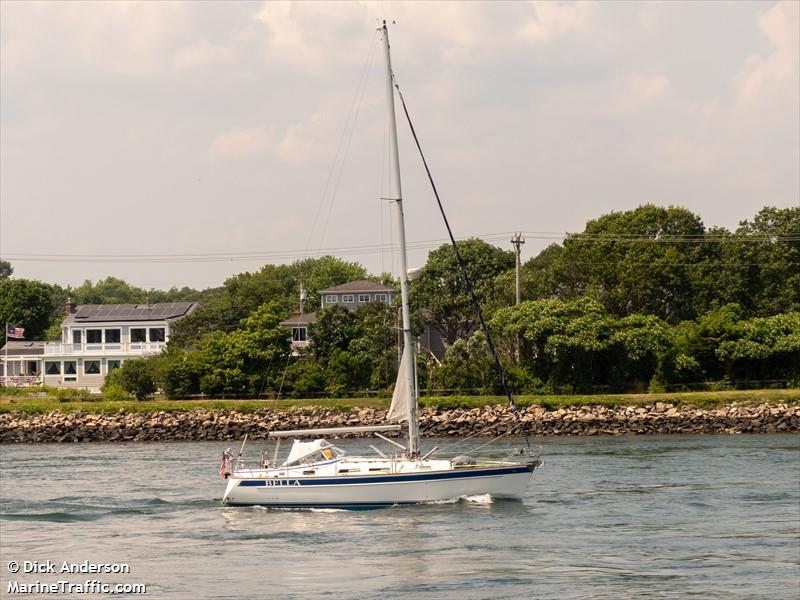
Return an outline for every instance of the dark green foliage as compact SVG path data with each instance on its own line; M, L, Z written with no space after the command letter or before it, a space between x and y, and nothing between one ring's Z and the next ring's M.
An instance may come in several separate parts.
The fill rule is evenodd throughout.
M516 355L516 347L519 343L519 366L526 369L532 381L524 385L536 387L543 382L555 389L565 388L590 391L599 386L611 389L646 389L658 366L661 357L672 344L673 331L665 322L654 316L634 315L620 319L610 316L599 302L591 298L583 297L571 301L555 300L541 300L524 302L517 306L497 311L490 325L498 339L498 348L509 361Z
M159 379L160 387L168 398L183 398L198 394L200 390L200 383L203 376L208 370L203 357L200 353L193 353L171 348L160 359Z
M54 308L51 292L52 288L47 284L37 281L21 279L1 279L0 284L0 327L11 326L25 328L25 338L31 340L40 339L49 326Z
M335 352L347 350L358 334L358 320L355 313L340 305L336 304L325 309L319 316L318 321L310 326L309 333L311 351L315 358L323 362L327 361Z
M9 279L13 273L13 269L12 265L8 261L0 260L0 280Z
M171 345L187 349L197 349L204 337L215 331L230 332L236 329L242 320L263 304L275 302L286 315L298 309L301 282L310 293L304 310L311 313L318 305L318 290L367 277L365 269L359 265L328 256L319 258L297 261L291 265L266 265L254 273L245 272L228 279L222 287L204 292L199 301L200 305L192 315L177 322L171 337Z
M145 400L149 395L154 394L157 388L156 383L156 373L155 362L151 359L131 359L124 362L122 366L109 374L103 387L104 391L111 391L115 386L119 386L138 400Z
M440 331L448 344L452 344L458 339L468 337L478 322L451 244L446 244L428 254L428 259L419 276L412 284L411 292L414 309L419 311L425 321ZM458 242L459 251L465 263L477 297L481 303L495 296L496 277L514 267L514 254L475 238Z
M352 312L340 305L334 305L325 309L319 316L319 321L310 328L311 354L325 370L326 390L335 396L357 389L385 389L394 383L397 367L396 313L394 308L379 302L374 302L362 306Z
M743 317L768 315L797 310L800 305L800 208L779 209L765 206L751 221L743 221L734 233L721 228L705 229L699 217L682 208L645 205L634 210L608 214L588 222L584 232L568 236L563 245L551 245L523 266L521 278L524 299L551 298L571 299L586 295L598 299L611 315L651 314L674 324L697 317L728 303L739 303ZM501 276L507 306L513 294L513 273Z
M583 233L571 235L564 241L563 251L556 261L559 265L567 296L589 295L598 299L612 315L621 316L637 313L653 314L673 323L694 316L692 280L692 265L702 259L703 246L685 241L704 235L704 227L699 218L686 209L674 207L667 208L645 205L631 211L610 213L588 222Z
M285 375L283 390L284 395L290 396L296 398L304 398L316 396L325 390L327 379L326 380L325 370L319 363L314 360L306 359L295 360L288 368Z

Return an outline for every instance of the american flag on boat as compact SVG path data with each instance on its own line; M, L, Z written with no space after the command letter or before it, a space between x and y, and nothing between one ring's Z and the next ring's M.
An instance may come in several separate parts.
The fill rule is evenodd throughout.
M25 328L19 327L14 327L8 326L6 329L6 334L8 338L24 339Z

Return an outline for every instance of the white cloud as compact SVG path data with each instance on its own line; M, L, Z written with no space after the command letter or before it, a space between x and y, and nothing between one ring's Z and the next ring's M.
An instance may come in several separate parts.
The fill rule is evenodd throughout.
M518 35L526 41L535 44L546 44L551 43L560 36L585 30L590 26L594 10L594 4L587 2L557 2L549 0L534 0L529 3L533 9L533 15L518 28Z
M327 129L320 113L314 113L305 122L293 124L287 127L283 135L277 135L274 127L265 125L250 127L233 127L216 135L210 145L209 153L212 157L227 160L247 159L260 156L270 156L286 163L301 163L313 160L329 154Z
M797 99L800 87L800 3L795 0L788 0L778 3L762 14L758 21L758 26L765 35L770 45L769 54L754 53L749 56L743 69L736 78L737 104L745 108L763 108L789 98Z
M232 47L213 44L205 40L204 40L178 48L175 52L172 63L175 67L181 69L198 69L218 67L234 64L238 58L237 52Z
M670 79L664 74L645 76L637 74L631 74L625 80L623 84L619 85L614 97L611 102L611 112L621 115L632 113L648 108L652 108L658 100L664 97L670 91Z
M210 152L213 156L223 159L241 159L266 153L275 147L275 136L272 128L265 126L257 126L248 128L235 127L218 134L211 143Z
M111 70L120 74L139 74L161 68L165 52L186 34L186 14L190 6L181 2L130 2L121 0L112 2L3 2L2 69L7 70L29 69L42 70L57 70L78 65Z

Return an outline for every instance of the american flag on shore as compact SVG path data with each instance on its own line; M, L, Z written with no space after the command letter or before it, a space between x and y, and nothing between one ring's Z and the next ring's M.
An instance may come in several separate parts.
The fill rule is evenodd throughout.
M15 327L7 326L6 330L6 334L8 338L20 339L24 339L25 328L19 327Z

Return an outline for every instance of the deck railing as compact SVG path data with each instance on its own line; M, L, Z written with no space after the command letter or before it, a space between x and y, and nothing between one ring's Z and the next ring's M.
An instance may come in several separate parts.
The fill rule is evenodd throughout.
M154 342L94 343L74 344L58 342L47 342L44 347L44 355L88 355L107 354L142 355L157 354L161 352L165 346L167 342Z

